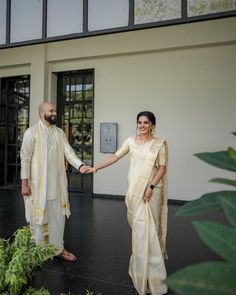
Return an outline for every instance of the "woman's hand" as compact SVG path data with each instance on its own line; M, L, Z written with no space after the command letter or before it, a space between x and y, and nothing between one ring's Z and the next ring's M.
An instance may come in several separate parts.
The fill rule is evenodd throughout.
M87 170L87 174L90 173L95 173L98 171L94 168L96 167L89 167L88 172Z
M143 197L145 204L147 200L148 201L149 201L152 195L153 191L149 186L148 186L145 191Z

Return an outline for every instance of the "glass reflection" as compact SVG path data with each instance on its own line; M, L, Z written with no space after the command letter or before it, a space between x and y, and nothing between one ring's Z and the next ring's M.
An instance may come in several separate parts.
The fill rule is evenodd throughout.
M164 0L166 1L160 0L135 0L135 9L134 13L135 17L135 24L137 24L155 22L174 19L181 18L181 0Z
M29 108L30 86L30 79L28 75L28 77L24 76L25 77L9 78L5 78L1 79L1 101L0 109L1 115L1 123L7 131L5 135L3 140L5 145L1 145L1 149L0 153L5 155L3 161L5 163L1 162L2 167L7 168L4 171L4 176L0 176L4 179L4 184L2 180L0 185L16 184L20 181L18 172L20 169L20 149L23 138L24 133L28 127L29 121Z
M93 88L94 90L93 81L93 70L85 70L82 71L62 73L61 84L63 88L62 92L64 96L62 111L62 126L67 136L69 141L79 158L87 165L92 165L92 154L93 138L92 134L93 130ZM70 189L77 189L85 191L91 191L91 187L92 175L81 175L72 167L68 164L69 178L69 185ZM74 176L77 174L81 181L76 183ZM86 185L90 184L90 187Z

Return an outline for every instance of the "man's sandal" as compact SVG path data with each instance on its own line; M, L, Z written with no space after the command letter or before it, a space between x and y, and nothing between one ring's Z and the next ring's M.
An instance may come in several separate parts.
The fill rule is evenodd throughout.
M65 261L70 262L75 262L77 259L75 255L71 253L64 249L61 253L57 255L57 257Z

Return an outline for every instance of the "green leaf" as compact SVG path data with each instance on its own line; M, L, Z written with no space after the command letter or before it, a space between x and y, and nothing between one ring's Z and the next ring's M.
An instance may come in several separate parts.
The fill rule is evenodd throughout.
M217 191L219 192L214 192L205 194L200 197L200 198L189 202L180 207L181 208L177 211L176 216L195 216L217 211L221 209L222 209L221 201L220 201L219 197L224 197L229 200L236 197L236 191Z
M227 151L229 158L233 160L235 163L236 161L236 151L231 147L229 147Z
M181 295L236 295L236 279L235 281L236 265L234 264L230 264L222 262L207 262L200 264L189 266L169 276L166 281L171 290L173 290L176 294Z
M223 178L214 178L208 181L211 182L222 184L229 185L230 185L235 187L236 185L236 180L232 180Z
M223 169L236 172L236 162L232 159L229 156L227 151L221 151L217 152L213 152L199 153L195 154L195 156L213 166Z
M232 261L236 261L236 233L235 229L226 226L215 222L209 221L193 221L193 223L200 237L207 246L211 248L211 249L222 257L230 262Z
M223 197L221 197L220 200L225 214L230 223L230 224L236 228L236 199L232 199L230 200Z

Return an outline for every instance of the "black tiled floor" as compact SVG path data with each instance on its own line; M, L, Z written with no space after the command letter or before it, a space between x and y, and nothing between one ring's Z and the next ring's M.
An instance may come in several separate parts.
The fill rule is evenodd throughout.
M56 259L46 264L36 275L32 283L33 286L39 288L43 286L51 291L51 293L57 295L62 292L70 292L74 294L86 294L86 290L92 291L96 294L107 295L132 295L136 294L128 274L128 266L131 249L131 232L126 219L126 208L123 200L118 199L96 198L89 196L71 193L70 198L72 214L66 223L65 236L65 247L77 255L78 261L74 263L69 263ZM216 255L209 250L200 240L194 230L190 218L175 217L175 213L180 205L169 205L168 228L168 234L167 245L169 258L166 262L167 272L170 274L181 268L190 264L208 260L219 259ZM17 228L25 225L23 201L18 190L7 190L0 189L0 236L8 238ZM213 215L194 219L202 219L223 220L222 213L216 213Z

